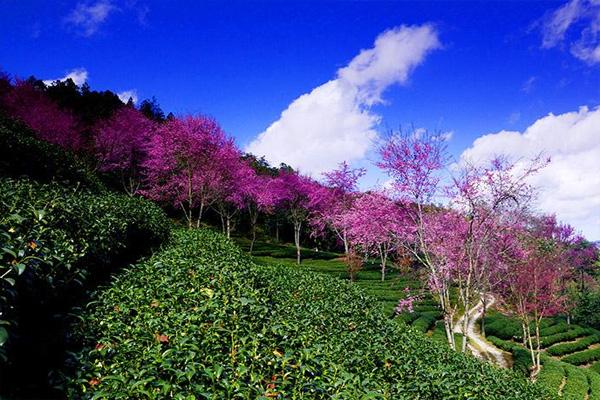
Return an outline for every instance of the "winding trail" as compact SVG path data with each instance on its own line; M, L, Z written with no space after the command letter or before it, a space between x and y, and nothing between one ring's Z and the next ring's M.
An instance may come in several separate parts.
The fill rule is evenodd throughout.
M503 368L510 368L506 357L506 353L489 343L480 333L476 322L482 317L483 311L483 302L479 301L475 306L468 311L470 318L466 334L468 341L467 346L476 357L490 361ZM455 324L454 331L456 333L462 333L462 325L465 317L463 314ZM488 308L494 304L495 300L491 295L488 299ZM460 346L460 340L456 346Z

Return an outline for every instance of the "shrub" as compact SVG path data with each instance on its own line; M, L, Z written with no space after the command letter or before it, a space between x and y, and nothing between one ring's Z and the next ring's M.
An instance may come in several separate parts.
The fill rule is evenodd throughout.
M580 365L587 364L594 361L600 360L600 348L595 348L571 354L562 358L561 360L567 363L575 365Z
M497 337L493 336L487 336L486 339L492 343L494 345L502 350L512 353L515 348L519 348L520 346L513 342L501 339Z
M436 321L440 316L440 311L434 311L432 312L426 312L418 313L419 317L411 323L411 327L422 333L425 333L431 329L434 325Z
M397 315L397 317L402 321L409 325L413 322L420 317L420 314L416 312L403 312Z
M589 395L588 400L600 400L600 376L598 373L588 369L583 369L583 371L587 377L589 386Z
M589 328L584 328L574 325L572 329L565 332L557 333L553 335L547 336L541 338L541 347L544 348L551 346L557 343L571 340L579 338L583 336L593 334L597 332L593 329Z
M566 383L562 391L562 397L567 400L580 400L586 398L589 388L588 381L587 377L582 369L569 365L565 365L564 368L567 378Z
M574 329L575 325L570 325L565 322L560 322L553 325L543 328L540 329L540 336L543 337L554 335L560 333L566 332L570 330Z
M558 394L560 388L562 384L565 377L565 371L562 365L563 363L554 360L550 358L545 358L543 364L542 368L539 374L538 383L548 388L549 391L554 394Z
M3 320L0 334L4 339L8 338L7 328L11 328L10 321L17 318L19 314L37 312L39 307L46 307L54 301L64 302L75 296L76 290L89 280L92 275L102 273L102 269L124 255L128 246L133 246L131 252L138 254L166 239L169 231L169 221L158 207L144 200L110 193L98 194L54 184L39 184L31 181L0 178L0 274L3 278L0 282L0 310ZM17 308L27 306L27 312Z
M575 342L571 343L560 343L549 347L546 351L549 355L556 356L561 356L583 350L587 349L590 345L595 344L600 342L600 333L596 333L596 334L585 337Z
M64 386L69 398L324 398L351 399L362 398L385 399L546 399L539 386L528 383L508 371L498 369L465 355L457 353L416 333L397 320L386 318L375 302L358 287L342 280L296 268L256 265L220 235L204 230L177 232L173 245L116 277L108 288L100 290L74 327L85 346L74 354L73 377L66 372Z
M505 316L499 313L490 313L485 319L485 328L488 335L494 336L505 340L509 340L514 338L518 340L522 337L522 330L521 323L516 319Z

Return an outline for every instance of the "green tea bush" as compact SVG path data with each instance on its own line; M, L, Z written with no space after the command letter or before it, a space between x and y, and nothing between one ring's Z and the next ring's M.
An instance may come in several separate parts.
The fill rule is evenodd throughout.
M573 326L573 328L565 332L557 333L553 335L547 336L541 338L541 347L544 348L554 345L554 344L579 338L583 336L590 335L598 332L591 328L585 328L577 326Z
M569 343L560 343L549 347L546 351L549 355L556 356L561 356L583 350L587 349L590 345L595 344L600 342L600 332L583 338L575 342Z
M589 388L589 393L588 400L600 400L600 374L589 369L582 369L586 376L587 376Z
M563 367L561 362L554 360L550 358L545 358L543 364L543 365L538 377L538 383L546 387L552 393L558 394L560 388L565 378L565 371Z
M416 312L404 312L397 315L397 318L405 323L409 325L413 322L420 317L420 314Z
M599 361L592 364L589 369L600 374L600 361Z
M144 200L106 192L99 194L57 184L40 184L32 181L0 178L0 277L0 311L2 318L0 330L0 346L9 338L8 332L13 326L12 321L17 319L20 305L34 310L53 301L74 296L73 290L88 281L91 275L102 272L102 268L114 262L125 253L132 251L139 254L153 245L157 245L168 237L170 222L156 205Z
M554 335L560 333L566 332L574 328L574 326L570 325L565 322L559 322L559 323L543 328L540 329L540 336L543 337Z
M449 345L445 329L443 320L438 320L435 324L434 328L431 333L430 338L434 340L447 346ZM463 335L460 333L454 333L454 338L455 342L458 347L461 343Z
M485 319L485 323L486 333L504 340L519 339L522 337L522 330L521 323L517 319L508 317L498 313L490 313Z
M589 386L587 377L583 370L583 369L572 366L567 364L564 367L567 379L562 391L562 397L567 400L578 400L585 399L589 389Z
M418 313L419 317L411 323L411 327L418 331L422 333L426 333L428 331L434 326L435 322L439 319L441 315L439 311L434 311L432 312L426 312Z
M68 398L99 399L173 398L182 399L264 399L268 398L311 399L549 399L540 386L530 384L510 371L501 370L434 342L395 319L388 318L358 286L342 280L296 268L256 265L221 235L203 229L176 233L172 244L146 261L133 266L113 279L111 284L97 293L73 328L84 347L73 353L72 370L64 371L63 387Z
M440 312L440 308L439 305L418 305L414 307L414 311L417 312Z
M595 348L571 354L562 358L561 360L567 363L575 365L580 365L587 364L594 361L600 360L600 348Z
M502 350L512 353L514 349L520 347L520 346L513 342L512 341L504 340L494 336L487 336L486 339L494 345Z

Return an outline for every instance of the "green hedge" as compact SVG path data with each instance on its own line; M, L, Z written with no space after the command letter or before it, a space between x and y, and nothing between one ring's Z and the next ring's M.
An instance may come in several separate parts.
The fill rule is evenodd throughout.
M512 352L516 349L514 348L520 348L520 346L513 342L506 340L504 340L494 336L487 336L486 339L494 345L502 350L513 353Z
M563 367L563 363L557 361L550 358L545 358L543 364L542 368L539 374L538 383L547 387L550 392L558 394L560 388L566 375L565 371Z
M600 374L597 373L588 369L582 369L586 375L588 380L589 388L589 395L588 400L600 400Z
M600 360L600 348L594 348L596 349L591 349L571 354L562 358L561 360L567 363L575 365L580 365L587 364L594 361Z
M219 234L203 230L177 232L172 245L145 262L137 264L115 278L111 285L98 293L74 328L85 345L74 354L73 376L66 371L64 386L69 398L102 398L119 399L142 398L218 398L263 399L267 398L376 399L546 399L539 386L528 383L509 371L501 370L468 356L456 353L415 332L396 319L389 319L359 287L348 282L298 268L256 265Z
M518 340L522 337L522 330L521 323L515 318L508 317L496 312L489 314L485 319L485 328L487 334L493 336L506 340L510 340L514 338Z
M557 323L544 328L543 326L540 330L540 336L543 337L554 335L560 333L566 332L573 329L576 326L565 323L567 322L560 322Z
M595 344L600 342L600 332L583 338L575 342L571 343L562 343L551 346L546 351L549 355L556 356L561 356L583 350L587 349L590 345Z
M583 369L572 366L567 364L564 367L567 379L562 391L562 397L567 400L581 400L585 398L589 390L589 386L587 377L583 370Z
M425 312L417 313L418 317L411 323L411 327L422 333L426 333L433 327L437 320L441 317L441 313L438 311L431 311L429 312Z
M541 338L541 347L544 348L554 345L554 344L579 338L583 336L590 335L596 333L597 331L591 328L585 328L574 325L572 329L565 332L557 333L553 335L547 336Z
M74 297L73 289L82 286L90 277L128 252L140 253L166 239L169 232L170 223L162 211L155 205L145 200L107 192L99 194L55 184L40 184L32 181L0 178L0 277L0 310L2 317L0 331L1 345L10 339L8 332L14 329L14 321L18 321L19 307L28 307L35 311L38 306L43 307L55 300L63 302L63 297Z

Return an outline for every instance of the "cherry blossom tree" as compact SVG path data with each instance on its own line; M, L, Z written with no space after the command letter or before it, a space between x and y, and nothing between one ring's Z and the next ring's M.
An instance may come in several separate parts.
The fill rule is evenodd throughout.
M294 238L297 254L297 264L301 263L301 250L300 243L302 226L308 220L313 206L315 206L313 192L320 189L317 183L311 179L296 172L282 171L276 179L277 190L281 194L280 205L286 210L288 218L293 225L294 233Z
M358 192L357 182L365 173L365 169L351 169L346 162L342 162L337 169L324 174L325 185L312 192L312 199L313 205L319 205L315 210L311 219L314 233L318 234L323 232L328 229L335 233L338 239L342 242L344 249L344 253L347 255L350 249L347 221L344 215L352 208Z
M62 147L76 152L82 148L83 142L79 130L77 119L69 112L60 108L57 104L50 100L40 88L34 86L27 81L17 80L14 86L3 96L2 101L3 105L11 116L15 117L23 122L36 133L39 138Z
M503 158L494 158L488 165L474 166L465 163L459 175L453 179L453 183L447 192L450 197L449 207L460 213L461 217L447 232L449 246L446 258L454 258L451 278L458 289L459 300L464 310L470 310L476 300L480 299L486 308L489 295L491 269L496 265L496 247L493 242L502 236L503 231L520 222L529 210L534 191L528 183L528 179L541 168L546 165L546 161L538 158L525 165L512 163ZM467 339L467 328L471 321L471 314L465 313L462 327L463 337L461 351L466 351ZM457 245L462 250L456 253ZM443 246L438 250L445 251Z
M573 243L569 250L569 258L570 258L578 280L578 289L580 293L586 292L586 277L594 270L596 262L600 259L600 251L596 245L587 241L582 235L576 235L573 241Z
M380 161L376 164L392 178L391 186L397 201L413 229L403 231L404 235L398 237L398 244L428 271L428 279L430 287L437 297L443 313L445 329L450 347L455 348L453 329L454 325L453 316L453 308L449 301L447 291L450 286L447 263L439 262L440 257L435 257L430 248L432 238L436 238L430 232L437 231L435 219L427 215L432 202L440 193L440 172L447 161L446 148L445 143L440 136L433 135L427 132L416 131L411 133L403 132L392 133L379 149Z
M94 147L100 170L114 172L119 175L123 187L129 195L133 195L139 189L142 179L141 166L147 155L147 144L151 139L154 132L157 127L155 123L133 108L125 107L116 112L110 119L99 122L94 128Z
M255 174L254 178L247 181L247 186L245 201L247 211L248 209L251 233L252 237L249 252L252 253L256 239L256 233L258 220L260 213L268 214L272 213L276 205L281 202L284 195L281 191L281 186L277 184L275 178L268 175Z
M411 229L411 225L405 220L405 215L397 205L383 193L369 192L357 197L351 208L341 215L341 225L345 227L349 241L358 246L367 254L374 254L379 258L381 271L381 281L385 280L387 263L389 255L398 248L398 237L406 237L404 230Z
M228 145L219 150L218 160L221 170L221 174L214 183L216 187L216 195L215 208L221 219L223 231L229 239L231 234L234 219L239 212L246 206L248 198L253 195L258 188L255 186L256 182L256 173L247 162L241 159L241 154L233 145Z
M148 149L148 158L143 164L145 172L145 180L148 187L141 193L154 200L168 202L181 209L190 228L195 222L198 227L204 212L217 198L221 175L223 170L221 156L224 152L224 148L233 146L232 141L228 139L216 121L208 117L202 116L190 116L173 119L162 124L150 142Z
M541 368L540 355L541 342L540 337L540 326L543 318L553 316L564 311L566 297L564 290L565 277L570 273L570 265L568 257L568 246L572 241L572 229L564 225L557 224L555 219L542 218L537 219L518 234L518 245L512 246L512 251L504 253L502 262L498 272L501 276L498 280L499 284L496 290L505 307L520 318L522 325L525 343L530 352L532 364L531 373L532 380L536 379Z

